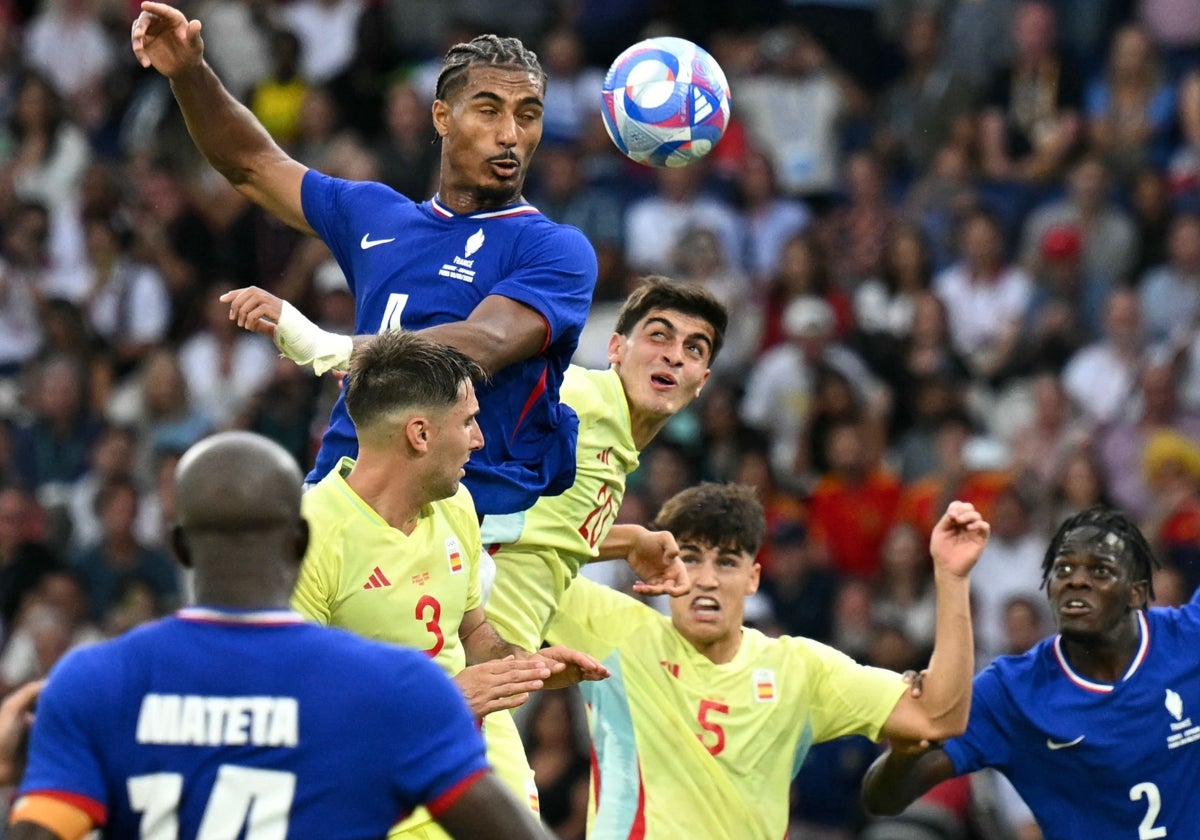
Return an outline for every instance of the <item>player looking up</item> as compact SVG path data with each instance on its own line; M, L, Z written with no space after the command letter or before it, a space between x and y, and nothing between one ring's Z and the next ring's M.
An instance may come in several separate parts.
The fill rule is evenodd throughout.
M940 745L897 743L874 763L864 780L864 802L876 813L897 813L938 782L985 767L995 767L1008 778L1029 807L1047 840L1088 837L1194 837L1200 806L1200 790L1195 783L1200 767L1200 730L1191 722L1200 706L1200 609L1195 600L1181 608L1148 608L1155 557L1143 535L1124 512L1093 507L1064 521L1050 542L1043 563L1043 583L1060 631L1023 655L998 658L975 678L970 719L965 733Z
M559 403L559 388L588 312L596 276L595 252L579 230L550 222L520 195L532 156L540 140L546 77L536 57L516 39L486 35L449 49L437 86L431 117L441 145L440 185L433 199L417 204L381 184L346 181L325 176L286 155L253 116L227 92L204 59L200 24L168 5L146 1L132 31L132 48L141 63L166 75L196 145L213 166L243 194L300 231L323 238L340 266L355 297L357 334L372 334L393 328L428 331L430 337L456 347L483 366L491 379L479 388L485 446L471 457L466 476L481 514L527 510L540 495L560 493L573 482L576 417ZM284 353L319 370L345 367L353 339L322 332L287 303L253 286L224 295L238 324L273 336ZM315 484L356 448L356 436L342 398L338 399L309 480Z
M566 592L547 638L592 653L611 669L612 678L581 686L589 706L594 756L588 836L649 838L712 837L775 840L787 833L790 782L812 744L857 733L875 739L918 733L929 738L950 737L966 727L973 656L967 577L988 538L988 526L970 504L953 502L935 528L930 541L937 591L937 630L935 647L919 698L914 696L900 674L860 665L833 648L799 637L772 638L742 626L745 598L757 590L760 569L754 561L766 527L762 507L749 486L705 484L685 490L665 502L653 525L675 535L692 583L690 594L672 599L670 618L623 594L581 577Z
M300 512L301 478L292 458L278 445L251 433L229 432L206 439L186 452L175 473L179 522L172 539L181 562L193 569L197 605L113 640L71 652L56 666L38 702L28 766L7 836L16 840L77 840L98 827L104 837L288 837L357 838L382 836L398 816L425 802L452 836L463 838L545 837L540 828L490 773L469 711L454 685L424 655L308 624L285 606L309 537Z
M613 524L625 492L627 476L638 467L639 454L673 416L693 402L709 378L711 365L722 346L729 316L726 307L705 287L651 275L624 301L609 342L610 369L602 371L568 368L561 397L580 417L575 483L562 495L542 498L529 511L513 516L519 523L503 530L520 534L516 541L496 546L497 577L486 607L489 618L505 638L532 650L541 644L563 594L583 564L598 559L627 558L641 579L638 589L644 593L678 595L687 591L687 576L671 534L638 526Z

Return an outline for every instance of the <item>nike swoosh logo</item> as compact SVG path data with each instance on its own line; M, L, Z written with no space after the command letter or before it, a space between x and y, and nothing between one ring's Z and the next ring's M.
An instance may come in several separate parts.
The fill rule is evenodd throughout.
M1082 742L1085 737L1081 735L1075 739L1067 742L1056 742L1048 738L1046 742L1047 748L1053 751L1064 749L1074 746Z
M361 248L364 250L383 244L394 242L396 238L388 238L372 240L369 238L369 234L364 234L364 235L360 243Z

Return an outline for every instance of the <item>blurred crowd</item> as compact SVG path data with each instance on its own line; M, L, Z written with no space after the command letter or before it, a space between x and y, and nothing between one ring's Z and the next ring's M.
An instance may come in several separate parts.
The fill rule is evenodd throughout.
M525 194L546 216L581 227L597 249L601 276L577 363L600 368L618 305L643 275L657 273L709 284L733 309L729 340L703 396L644 453L620 517L646 523L662 500L698 480L743 481L758 487L770 517L762 589L750 612L758 627L827 641L861 660L901 670L924 663L932 641L934 608L927 533L950 499L974 502L994 526L973 581L980 662L1024 649L1053 629L1039 586L1046 537L1064 516L1100 502L1135 514L1165 565L1154 585L1159 603L1178 604L1200 583L1200 4L1190 0L462 0L205 0L180 5L203 22L207 59L293 157L332 176L380 180L418 201L434 193L438 154L428 110L445 48L484 30L521 36L549 72L544 135ZM240 198L193 150L165 79L136 65L127 41L138 4L124 0L0 0L0 690L44 673L68 648L113 635L174 608L183 588L169 555L173 466L186 447L215 430L246 427L279 441L308 469L339 384L280 359L267 338L238 330L218 295L254 283L290 300L329 330L351 332L354 303L331 253ZM605 67L631 41L660 33L687 36L712 51L730 80L734 120L712 155L685 169L650 170L623 159L605 134L598 103ZM818 751L797 783L795 812L804 837L848 838L861 830L855 779L873 754L868 746L840 743ZM543 805L561 810L561 837L579 837L580 719L550 696L527 716L540 780ZM1006 797L958 792L936 806L956 819Z

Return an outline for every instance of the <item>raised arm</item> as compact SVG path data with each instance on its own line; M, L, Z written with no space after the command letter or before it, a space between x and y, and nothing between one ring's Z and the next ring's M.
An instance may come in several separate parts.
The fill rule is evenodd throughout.
M284 153L250 111L230 94L204 59L200 21L187 19L181 11L166 4L146 1L141 4L142 12L133 23L131 41L133 52L143 67L152 67L168 78L192 139L201 153L244 196L278 217L287 224L310 235L314 233L305 219L301 203L301 183L307 168Z
M963 733L968 721L974 669L974 647L969 602L969 572L979 558L990 532L989 525L971 504L953 501L934 528L930 544L934 567L937 606L934 650L918 697L911 691L902 696L883 727L882 735L888 739L941 740Z

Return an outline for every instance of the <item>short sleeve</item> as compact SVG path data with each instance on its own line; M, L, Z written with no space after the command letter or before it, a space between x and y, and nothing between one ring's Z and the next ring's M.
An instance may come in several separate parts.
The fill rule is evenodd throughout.
M831 647L805 639L789 638L780 641L793 647L793 653L789 658L793 671L801 668L797 683L808 686L814 739L819 742L849 735L862 735L877 742L884 725L907 688L900 675L890 670L861 665L845 654Z
M311 542L302 563L290 601L291 607L309 620L327 626L332 623L332 605L337 594L342 559L340 545L340 528L330 523L326 523L329 527L314 527L309 530L312 536L324 535L320 542ZM307 492L303 505L306 512L314 500L318 500L324 484Z
M20 795L37 794L68 800L72 805L86 811L97 825L103 825L107 817L107 793L100 759L101 733L95 724L107 720L103 691L105 686L112 684L121 676L102 666L95 655L97 648L93 647L69 653L52 672L48 684L38 699L36 717L30 740L28 767L19 790Z
M990 766L1002 768L1008 764L1011 754L1010 740L1014 727L1006 721L1008 704L999 673L994 666L990 666L974 678L971 707L967 729L963 734L946 742L944 749L954 765L956 773L960 775Z
M517 262L512 271L491 289L491 294L504 296L533 308L546 320L550 331L549 344L565 338L573 342L577 340L588 315L597 277L597 263L594 250L588 240L578 229L564 225L531 224L525 228L518 244Z
M650 607L611 588L582 577L575 577L560 602L557 614L547 631L547 641L582 651L602 661L628 637L654 622L667 620Z

